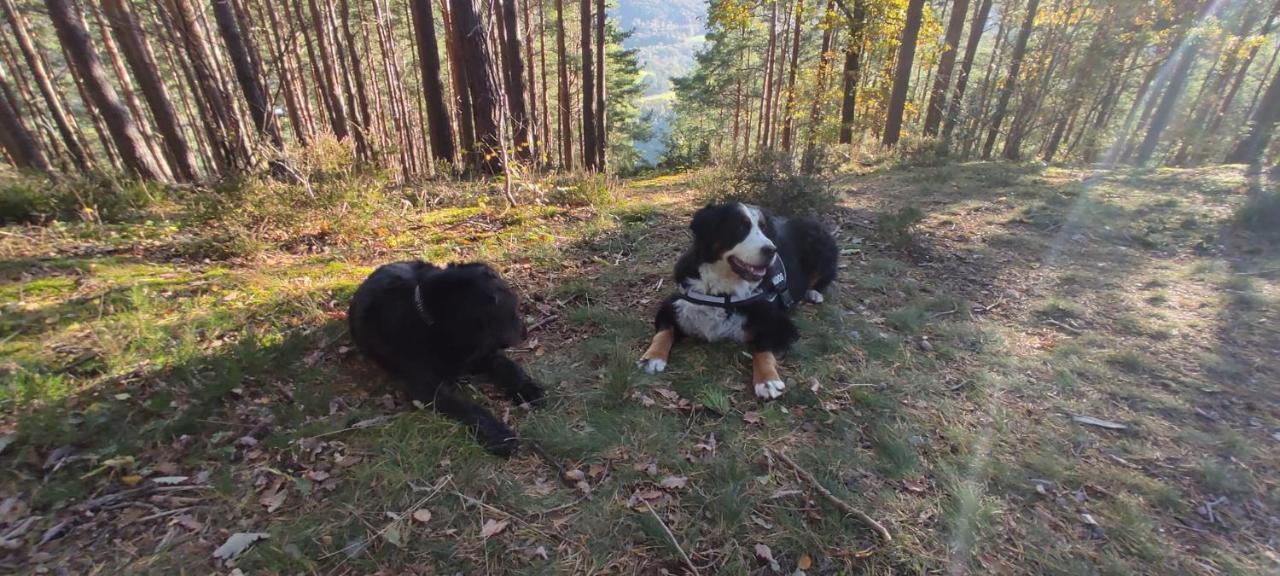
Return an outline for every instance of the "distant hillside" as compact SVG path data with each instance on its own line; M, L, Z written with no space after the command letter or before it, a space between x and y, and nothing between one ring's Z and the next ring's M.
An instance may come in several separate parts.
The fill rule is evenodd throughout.
M686 74L693 65L694 54L701 48L704 38L705 2L701 0L623 0L614 12L623 29L633 31L632 35L625 43L626 47L637 49L649 84L641 109L653 114L654 136L649 141L636 143L643 157L650 162L656 161L661 152L671 115L670 104L671 78Z

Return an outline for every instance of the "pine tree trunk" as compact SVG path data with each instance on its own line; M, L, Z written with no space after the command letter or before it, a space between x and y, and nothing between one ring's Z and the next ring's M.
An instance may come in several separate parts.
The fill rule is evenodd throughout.
M765 71L763 82L762 104L757 137L757 149L763 150L768 144L768 137L770 130L770 111L772 107L773 86L775 74L778 14L778 4L783 0L772 0L772 6L769 24L768 41L766 50Z
M316 78L316 82L325 99L329 104L331 130L340 141L349 136L347 114L338 91L338 75L336 71L336 61L326 31L325 18L315 0L308 0L311 17L311 30L314 40L321 74Z
M775 58L775 73L772 81L768 88L773 92L770 100L769 119L765 136L765 149L771 151L778 142L780 134L780 117L782 105L782 93L784 89L791 43L787 41L787 34L791 29L794 13L794 5L789 2L784 6L783 23L777 47L779 53Z
M355 92L356 107L352 114L358 118L356 123L359 135L363 139L368 159L372 160L376 158L377 153L369 142L373 122L369 100L370 90L366 83L360 51L357 47L357 39L351 24L351 13L349 0L342 0L340 5L341 13L340 19L343 34L345 38L348 70Z
M542 141L545 137L545 132L540 130L538 104L538 82L536 74L534 51L534 44L532 36L536 33L531 21L531 12L528 0L524 0L522 4L523 25L526 35L524 43L525 51L524 55L525 69L528 85L527 95L528 101L528 119L530 135L529 140L531 157L540 161L540 152L543 145Z
M1204 133L1204 140L1211 142L1217 140L1216 136L1235 101L1236 97L1246 78L1248 71L1262 47L1260 43L1255 43L1249 50L1237 70L1229 88L1211 117L1208 125ZM1276 1L1259 33L1262 37L1266 37L1274 30L1278 16L1280 16L1280 1ZM1204 155L1199 155L1199 159L1203 159Z
M792 137L794 126L794 110L796 95L796 80L800 47L801 31L804 20L804 0L797 0L796 4L793 31L793 39L790 57L790 69L788 75L781 142L782 150L789 156L792 150Z
M582 151L585 169L593 172L599 170L597 145L598 141L595 112L595 78L592 35L591 0L579 0L580 14L580 49L582 61L581 112L582 139Z
M492 73L487 31L482 23L474 0L450 0L452 26L459 40L459 54L462 68L467 80L467 90L470 96L477 149L473 159L472 168L481 170L489 174L495 174L503 169L500 159L503 154L499 123L500 97L497 79Z
M456 158L452 128L449 119L449 112L445 102L445 92L440 77L440 67L438 47L434 25L434 18L430 0L411 0L414 24L422 78L423 91L427 101L427 116L432 152L435 158L455 162Z
M175 177L180 181L189 182L198 178L194 157L182 131L181 124L156 64L153 52L137 20L130 9L126 0L102 0L102 6L115 35L119 42L125 59L131 68L154 119Z
M128 111L120 101L92 47L87 31L80 25L82 18L66 0L44 0L60 41L71 57L77 75L84 84L94 106L102 116L113 141L129 171L140 178L155 180L163 179L164 173L144 141Z
M514 138L513 144L517 158L524 160L532 158L533 149L530 134L531 129L525 97L526 89L524 76L525 70L517 0L502 0L502 25L505 29L505 43L503 67L506 80L506 98L507 108L511 118Z
M840 126L838 140L840 144L848 144L852 143L853 126L860 76L863 36L866 18L866 7L865 0L852 0L853 6L851 11L844 2L848 0L837 0L837 3L845 13L849 26L849 38L842 71L842 94Z
M561 146L562 166L565 171L573 171L573 155L570 89L567 62L568 55L565 38L565 32L563 0L554 0L557 13L557 51L558 73L558 100L559 138Z
M1250 120L1248 133L1234 148L1225 160L1230 163L1255 163L1260 161L1270 142L1276 122L1280 120L1280 73L1273 75L1259 106L1257 106Z
M15 38L37 86L43 98L65 146L68 151L75 166L83 172L91 169L94 161L93 156L84 143L84 138L73 116L68 113L59 92L55 88L42 56L38 51L28 31L29 29L23 17L14 4L14 0L0 0L0 4L11 27Z
M239 124L216 73L210 47L189 0L168 0L172 20L175 24L174 35L183 44L193 78L193 89L198 93L204 110L211 122L207 121L204 126L208 132L209 145L215 149L214 157L220 172L225 172L236 166L246 165L250 154L242 145L242 140L239 135Z
M408 115L404 108L403 84L399 68L394 56L397 52L392 36L387 32L388 19L382 0L375 0L373 4L375 23L383 65L384 78L387 97L391 108L390 116L397 135L397 147L402 181L408 182L416 171L415 159L410 132L407 122Z
M230 57L237 80L249 109L250 115L259 134L278 150L283 148L283 142L275 121L274 108L268 104L264 88L260 82L260 73L257 69L246 45L231 4L229 0L213 0L212 4L216 23L226 49Z
M820 21L825 23L820 49L818 66L816 72L814 97L812 101L808 123L809 130L803 157L811 159L813 150L816 144L820 123L820 115L826 91L826 82L830 71L832 58L831 47L834 31L834 0L827 0L827 4Z
M11 96L12 92L3 69L0 69L0 144L16 168L50 172L50 167L36 140L22 122L17 102Z
M993 0L982 0L978 6L970 25L970 31L960 69L956 78L956 86L950 100L943 128L943 136L949 139L959 119L963 100L970 76L973 63L993 4Z
M607 97L606 74L607 69L606 36L607 14L605 0L596 0L596 26L595 35L598 64L596 70L595 89L595 103L597 143L597 169L602 173L607 171L607 152L608 136L606 123L607 119Z
M989 158L999 133L1000 127L1007 112L1011 97L1017 87L1022 63L1040 0L1029 0L1024 20L1015 43L1014 50L1011 56L1010 69L1003 86L992 117L987 137L983 147L982 158Z
M121 57L119 49L104 18L101 6L89 3L84 6L93 16L107 61L111 65L122 100L133 119L150 153L163 173L163 180L172 181L175 177L166 160L164 150L156 143L156 139L151 130L149 117L140 104L132 81ZM87 22L82 22L88 31Z
M546 54L547 54L545 43L546 29L544 4L543 0L538 0L538 16L539 22L538 31L540 76L541 83L540 98L541 112L541 132L542 138L540 144L541 160L543 164L551 163L552 149L552 134L550 128L550 119L548 99L549 82L547 78Z
M1172 76L1151 119L1145 138L1137 151L1135 161L1136 165L1145 165L1150 162L1159 143L1160 137L1172 118L1175 106L1188 82L1190 73L1195 62L1200 46L1199 42L1194 42L1186 50Z
M896 145L900 137L911 72L914 60L919 31L921 25L924 0L909 0L905 25L901 34L893 85L888 108L884 132L882 138L882 144L890 147Z
M949 88L952 70L954 66L968 6L968 0L955 0L944 39L943 49L932 91L929 101L923 130L924 136L933 136L937 134L946 105L946 93Z
M285 100L286 108L295 137L302 146L309 146L310 138L309 125L305 117L291 65L291 59L282 38L283 33L278 16L274 7L264 7L262 2L256 5L260 16L265 16L273 58L276 62L276 68L281 90Z

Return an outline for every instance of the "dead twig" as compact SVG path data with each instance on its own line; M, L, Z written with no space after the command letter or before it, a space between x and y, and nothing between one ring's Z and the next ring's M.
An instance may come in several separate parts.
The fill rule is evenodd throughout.
M946 311L935 313L930 315L929 318L931 320L939 318L945 316L957 313L960 310L957 308L953 308L953 309Z
M526 330L531 333L559 319L559 314L552 314L536 322Z
M1084 331L1066 324L1062 322L1052 319L1045 319L1044 322L1051 325L1064 329L1075 334L1084 334Z
M645 507L664 531L666 535L678 552L686 565L695 576L698 576L699 572L688 555L675 537L671 530L656 512L651 504L646 503Z
M769 453L786 464L812 488L836 507L847 514L853 515L876 532L885 543L892 542L892 535L884 526L863 512L853 507L837 497L819 483L811 473L801 467L788 456L780 451L772 449L766 449Z

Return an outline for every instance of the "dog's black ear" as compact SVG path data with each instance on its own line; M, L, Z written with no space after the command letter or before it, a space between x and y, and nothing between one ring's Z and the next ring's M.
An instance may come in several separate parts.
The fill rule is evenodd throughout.
M690 224L690 229L696 238L704 237L710 234L714 228L715 216L721 205L713 204L708 204L695 213Z
M434 275L419 275L415 280L413 296L413 303L417 313L424 322L429 325L435 324L438 315L433 312L433 308L440 300L439 295L435 293L439 283Z

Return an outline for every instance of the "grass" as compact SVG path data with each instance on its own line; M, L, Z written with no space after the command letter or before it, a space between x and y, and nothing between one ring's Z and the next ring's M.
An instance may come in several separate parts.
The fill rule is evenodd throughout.
M1241 198L1219 192L1245 179L1237 168L1102 173L1083 186L1080 172L1034 165L948 163L921 156L821 184L839 203L822 214L845 251L840 280L822 307L803 306L795 317L804 337L780 365L789 390L777 401L761 402L750 393L749 360L738 345L680 343L663 375L641 375L632 364L648 342L653 307L670 289L670 262L687 241L686 220L705 195L698 176L669 176L634 182L565 180L507 210L478 187L386 191L333 168L313 199L298 189L225 196L245 209L222 217L214 205L187 215L133 204L124 220L78 218L3 229L0 252L0 489L22 504L0 516L0 534L37 515L2 565L22 571L208 572L210 553L232 532L269 532L235 564L247 573L419 571L538 574L684 569L676 542L706 574L760 571L755 545L765 544L788 574L808 555L815 573L921 574L948 571L1051 574L1264 573L1274 568L1265 519L1254 510L1280 505L1267 480L1280 471L1270 435L1280 424L1272 412L1280 301L1277 254L1231 226ZM492 261L521 293L527 320L540 326L515 354L548 389L548 407L531 412L511 406L483 381L466 382L463 391L490 407L551 459L526 452L507 462L485 455L459 426L403 402L394 386L351 350L342 315L353 288L378 262L409 257ZM896 540L886 546L767 456L765 448L787 452L836 496L888 525ZM914 207L929 213L909 225L909 242L863 235L869 222ZM177 490L83 512L86 501L183 475ZM1129 425L1116 432L1071 422L1067 415L1088 415ZM64 520L77 529L42 545L41 535ZM1212 231L1223 251L1199 253L1194 247ZM505 521L506 527L486 539L483 527ZM1199 509L1222 497L1212 520Z

